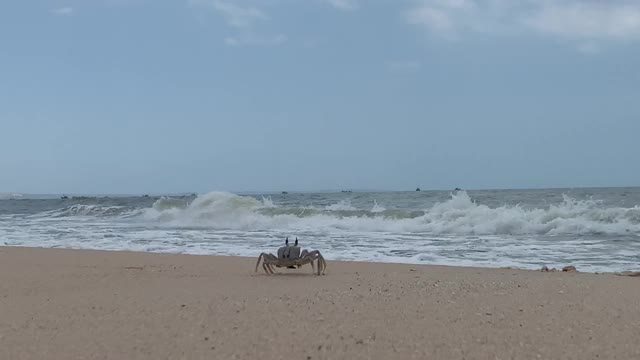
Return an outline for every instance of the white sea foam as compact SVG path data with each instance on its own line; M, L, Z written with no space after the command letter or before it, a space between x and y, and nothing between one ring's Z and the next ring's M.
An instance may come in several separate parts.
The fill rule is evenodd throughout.
M542 208L526 209L519 206L502 206L494 208L473 202L466 192L461 191L451 194L451 199L436 204L420 212L400 210L387 210L375 201L371 210L357 209L347 199L320 209L309 207L279 207L269 198L258 199L224 192L213 192L198 196L190 202L186 199L165 197L158 199L150 208L138 209L122 206L107 206L78 204L37 214L32 216L56 218L80 216L111 217L137 217L139 221L149 222L159 226L194 227L221 230L283 230L298 229L313 230L336 229L349 231L468 235L559 235L568 234L581 235L596 234L619 235L640 235L640 207L603 207L599 202L592 200L577 200L565 195L562 203Z
M351 201L348 199L343 199L345 200L340 200L339 202L325 207L325 210L332 211L355 211L359 210L351 205Z
M120 216L124 217L137 215L143 212L141 209L133 209L123 206L110 206L90 205L76 204L65 208L48 211L30 216L33 217L47 217L51 218L74 217L99 217Z
M98 204L78 204L34 214L0 213L0 239L8 245L14 245L185 253L253 256L263 251L274 251L285 236L299 236L304 246L321 250L328 259L333 259L485 266L512 266L528 268L574 264L584 271L612 271L637 269L640 244L640 207L605 206L603 202L592 200L580 200L567 196L547 207L497 206L492 207L474 202L466 192L460 191L437 203L419 208L401 209L387 197L384 204L392 209L386 209L370 197L359 202L345 199L320 206L302 206L308 201L280 203L269 198L258 198L222 192L214 192L194 197L162 197L152 204L146 199L125 202L110 201Z
M372 209L359 211L346 200L326 207L324 212L315 212L308 216L299 216L305 209L293 210L289 213L264 211L278 207L266 199L259 201L252 197L245 197L223 192L215 192L199 196L190 204L176 202L170 206L166 205L171 200L161 199L144 212L144 220L176 226L237 230L284 229L333 229L374 232L417 233L471 235L509 234L514 235L539 234L555 235L566 234L616 234L621 235L640 234L640 207L625 208L611 207L607 208L592 200L575 200L565 195L562 204L552 205L545 209L526 209L519 206L503 206L494 208L474 203L466 192L460 191L451 195L451 199L424 210L422 216L412 217L408 211L402 216L387 216L387 210L375 202Z

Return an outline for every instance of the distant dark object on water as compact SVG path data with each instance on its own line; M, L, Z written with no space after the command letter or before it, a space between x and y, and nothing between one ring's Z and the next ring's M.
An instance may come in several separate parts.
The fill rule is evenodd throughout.
M64 195L60 198L63 199L68 199L69 197L65 195Z
M281 194L285 195L289 193L287 191L283 191L282 190Z
M417 193L418 192L422 190L418 187L419 188L416 188Z
M141 197L147 198L150 196L146 194Z
M456 191L461 191L461 188L457 187L453 190Z
M340 192L345 193L350 193L353 191L351 190L343 190Z

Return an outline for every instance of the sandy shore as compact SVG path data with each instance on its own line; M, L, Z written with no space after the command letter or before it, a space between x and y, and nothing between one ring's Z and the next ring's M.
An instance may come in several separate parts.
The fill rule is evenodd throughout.
M309 267L273 276L253 272L255 259L244 258L0 247L0 359L433 359L640 359L640 278L578 273L545 273L530 271L328 261L327 276L313 276Z

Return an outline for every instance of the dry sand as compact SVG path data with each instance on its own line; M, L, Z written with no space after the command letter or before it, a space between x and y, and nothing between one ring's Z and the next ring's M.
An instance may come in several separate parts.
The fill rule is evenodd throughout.
M531 271L328 261L327 276L313 276L309 267L273 276L253 273L254 259L244 258L0 247L0 360L35 359L443 359L640 359L640 278L578 273L544 273Z

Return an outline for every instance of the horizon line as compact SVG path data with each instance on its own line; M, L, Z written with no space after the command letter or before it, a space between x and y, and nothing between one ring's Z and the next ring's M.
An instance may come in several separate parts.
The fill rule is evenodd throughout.
M121 197L126 196L161 196L165 195L172 196L199 195L218 191L223 192L227 192L240 195L245 194L257 195L264 194L301 193L343 193L355 192L360 193L383 192L417 192L418 188L422 192L456 191L456 188L450 189L423 189L419 187L413 190L381 189L326 189L304 190L211 190L203 192L193 191L171 192L138 192L90 193L80 193L64 192L52 193L22 192L16 191L0 192L0 194L21 195L65 196L117 196ZM628 185L626 186L575 186L553 187L533 187L527 188L523 187L503 188L459 188L463 191L501 191L524 190L550 190L573 189L593 189L616 188L638 188L640 185Z

